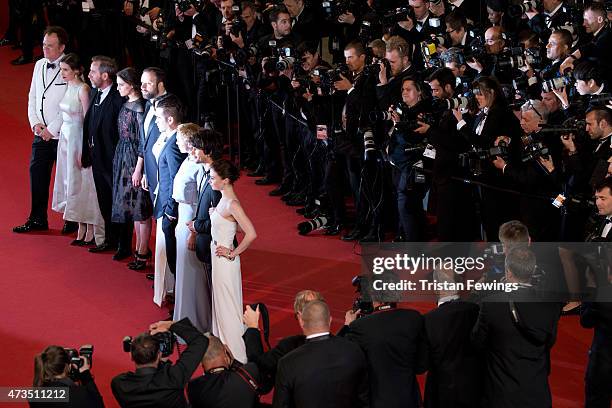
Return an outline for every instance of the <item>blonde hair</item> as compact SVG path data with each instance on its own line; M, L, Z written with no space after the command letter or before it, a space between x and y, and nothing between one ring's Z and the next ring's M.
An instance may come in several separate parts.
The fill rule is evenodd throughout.
M177 132L188 142L190 142L193 138L199 131L200 130L200 126L194 123L183 123L185 124L180 124L177 128Z

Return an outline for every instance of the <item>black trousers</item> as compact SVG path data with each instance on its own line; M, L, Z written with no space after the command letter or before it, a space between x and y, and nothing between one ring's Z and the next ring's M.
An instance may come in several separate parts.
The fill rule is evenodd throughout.
M40 136L35 136L32 145L31 159L29 168L30 176L31 198L31 210L29 218L32 222L47 223L47 212L49 197L49 190L53 166L56 161L58 140L53 139L49 141L44 141Z
M177 220L170 220L165 214L162 219L162 230L164 234L165 239L166 253L167 261L172 274L176 274L177 245L175 231L177 224Z
M325 174L326 187L331 205L335 223L340 224L346 223L346 208L344 198L344 187L348 178L357 213L357 222L358 226L363 227L363 221L361 216L363 205L361 202L360 186L360 182L362 167L362 161L359 157L337 152L333 156L327 163Z

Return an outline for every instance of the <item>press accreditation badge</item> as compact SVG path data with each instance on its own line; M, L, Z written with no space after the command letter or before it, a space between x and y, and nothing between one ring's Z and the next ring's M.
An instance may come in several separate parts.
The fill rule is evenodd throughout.
M86 13L89 13L90 11L90 6L88 1L82 1L82 11Z
M432 144L428 144L425 149L423 153L423 156L431 159L435 159L436 155L436 151Z

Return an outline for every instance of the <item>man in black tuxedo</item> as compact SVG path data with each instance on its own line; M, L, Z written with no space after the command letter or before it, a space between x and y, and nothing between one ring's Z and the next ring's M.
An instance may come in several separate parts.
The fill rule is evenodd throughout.
M475 347L481 350L485 354L486 369L481 406L501 408L519 407L552 408L552 401L548 378L550 371L550 351L556 340L557 326L560 315L560 307L558 303L537 301L537 294L530 284L535 269L536 257L528 247L514 247L506 254L505 265L506 283L514 284L519 288L509 293L503 292L492 294L483 300L478 318L472 333L472 340Z
M189 406L185 398L185 387L200 363L209 343L208 339L192 325L187 317L177 322L169 321L161 321L150 326L150 333L146 332L133 339L131 346L131 357L135 364L135 371L120 374L112 379L111 388L116 400L122 408L131 407L171 407L180 408ZM177 362L173 365L161 355L159 342L153 335L169 331L181 337L187 344L187 348L181 352Z
M390 67L390 77L387 76L385 65L381 63L381 68L379 74L379 83L376 87L376 95L380 110L385 111L392 105L397 105L401 100L402 87L403 79L407 77L418 77L418 72L412 65L410 60L408 43L401 36L394 36L387 40L385 58L389 61Z
M118 260L123 259L131 255L131 235L119 237L117 227L111 222L112 204L113 170L113 161L116 147L119 137L117 121L120 110L124 102L114 83L117 66L114 60L105 56L94 56L90 67L89 78L93 86L90 96L91 102L84 119L82 158L82 167L92 166L93 174L99 206L105 222L105 243L88 250L94 253L117 249L117 254L112 258Z
M369 406L374 408L419 407L421 400L416 375L426 371L427 347L422 316L419 312L409 309L397 309L398 292L378 292L371 294L378 299L373 301L374 311L369 315L364 315L357 319L360 311L347 310L344 326L338 334L359 345L366 357L369 379ZM395 279L392 275L382 276L382 280Z
M305 344L306 337L301 334L284 337L272 348L268 352L264 352L261 336L259 329L259 323L260 311L251 309L251 306L246 306L243 319L247 328L243 336L246 348L248 360L256 363L260 369L262 374L261 383L262 389L271 390L274 384L279 360L286 355L297 348ZM312 290L302 290L296 294L294 301L294 314L297 320L303 309L307 303L315 300L324 301L324 299L319 292Z
M165 81L166 74L162 69L155 67L144 68L141 78L141 91L144 99L147 100L145 108L145 117L140 133L142 149L143 167L143 177L142 182L144 188L148 189L152 202L155 202L155 192L158 184L157 177L158 166L157 161L152 151L153 146L159 138L160 130L156 123L155 108L154 110L155 101L166 94Z
M316 18L315 12L310 7L306 5L304 0L284 0L283 3L287 9L292 19L292 31L300 37L302 41L308 41L319 45L321 38L321 31Z
M439 293L438 307L424 315L424 324L428 346L428 370L425 388L424 406L427 408L458 407L468 408L477 407L480 401L482 380L484 369L484 362L482 356L472 347L470 339L471 331L478 317L479 307L474 303L461 300L456 292L444 291ZM441 270L436 272L436 281L441 282L454 282L454 272Z
M196 378L188 384L187 392L190 404L195 407L220 408L254 408L259 406L259 387L260 375L258 366L254 362L249 362L243 365L235 361L226 345L222 343L220 339L210 334L205 334L209 341L208 347L202 359L202 366L204 370L204 375Z
M158 182L156 198L154 206L154 217L161 223L165 239L165 248L168 266L172 274L175 274L176 266L176 239L175 232L178 216L178 203L172 198L174 179L181 165L186 158L186 154L181 153L176 142L176 131L183 117L182 104L176 95L167 95L157 101L155 107L156 123L166 141L159 155L158 164Z
M301 327L306 338L306 343L279 360L273 403L274 408L318 406L316 407L355 408L368 407L368 376L366 359L359 346L345 339L330 335L331 317L326 303L316 300L306 304L298 318Z

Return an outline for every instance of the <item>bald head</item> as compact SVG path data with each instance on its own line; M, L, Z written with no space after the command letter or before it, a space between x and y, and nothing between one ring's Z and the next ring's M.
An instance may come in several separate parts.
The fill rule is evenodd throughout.
M300 323L305 335L313 334L319 332L329 331L331 322L330 313L328 306L325 302L319 300L315 300L307 303L304 307L300 316Z
M484 38L485 38L485 45L488 53L493 54L497 54L503 51L504 43L503 37L502 33L503 33L501 26L493 26L486 30Z

